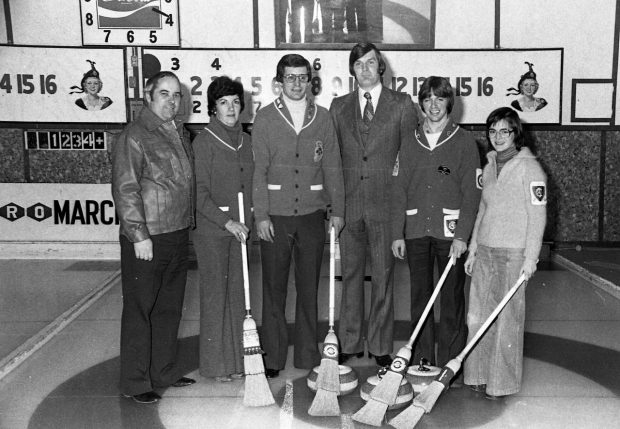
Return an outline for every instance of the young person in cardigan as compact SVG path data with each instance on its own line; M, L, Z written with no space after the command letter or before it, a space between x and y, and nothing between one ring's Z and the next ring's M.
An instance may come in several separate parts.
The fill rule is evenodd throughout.
M436 262L439 274L443 272L451 256L457 257L456 266L451 269L440 295L440 320L436 333L432 309L414 346L412 362L417 364L423 357L433 364L441 367L460 352L465 345L467 331L465 322L464 269L464 255L473 226L480 197L478 177L481 172L479 151L471 134L458 126L450 117L454 102L454 93L449 81L443 77L429 76L419 90L419 104L426 116L415 131L413 144L405 146L400 153L400 166L392 197L393 242L392 247L395 257L402 259L406 256L409 264L411 288L411 322L416 325L434 290L434 267ZM435 355L435 342L438 350Z
M207 90L208 110L211 122L193 141L197 190L196 228L192 235L200 276L200 374L206 377L213 377L220 382L227 382L243 376L243 320L245 314L241 251L241 243L249 238L249 228L252 224L251 207L252 176L254 167L251 140L249 135L243 131L238 118L244 107L244 92L242 84L225 76L214 78ZM240 222L238 192L244 193L245 224Z
M331 205L328 228L334 227L338 235L344 224L344 189L340 153L336 135L328 110L317 105L306 96L311 76L311 66L307 59L297 54L283 55L277 66L276 77L282 88L280 97L258 111L253 128L253 140L255 155L255 170L253 182L253 198L258 235L260 242L263 283L263 302L261 339L265 354L265 373L268 378L277 377L286 364L288 349L287 322L285 316L286 299L291 258L294 258L297 299L295 315L294 364L296 368L311 369L321 361L317 340L317 293L325 241L325 218L327 205Z
M487 155L488 161L482 176L483 191L465 266L466 272L472 276L467 321L470 333L474 335L522 273L527 280L535 273L545 227L547 194L546 176L536 158L526 145L521 122L517 113L508 107L502 107L493 111L486 120L488 138L494 150ZM493 324L467 358L464 364L465 383L475 391L486 392L486 398L493 399L518 392L521 387L525 314L525 287L521 287L511 299Z

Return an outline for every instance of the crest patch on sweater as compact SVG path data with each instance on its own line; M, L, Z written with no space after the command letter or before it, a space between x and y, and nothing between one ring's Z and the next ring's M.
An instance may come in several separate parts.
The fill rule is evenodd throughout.
M315 142L314 155L314 162L320 162L323 156L323 144L320 140Z
M452 238L455 236L455 232L460 212L459 208L455 210L453 209L446 209L442 209L444 215L443 219L444 233L445 238Z
M476 168L476 186L478 189L482 189L483 187L483 180L482 182L483 173L482 169L478 168Z
M546 183L542 181L534 181L530 183L530 187L531 205L546 205L547 201Z

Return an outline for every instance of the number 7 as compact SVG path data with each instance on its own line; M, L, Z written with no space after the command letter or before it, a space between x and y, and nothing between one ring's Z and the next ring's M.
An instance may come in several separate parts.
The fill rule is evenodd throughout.
M106 33L105 40L104 40L107 44L110 34L111 34L111 30L104 30L104 32Z

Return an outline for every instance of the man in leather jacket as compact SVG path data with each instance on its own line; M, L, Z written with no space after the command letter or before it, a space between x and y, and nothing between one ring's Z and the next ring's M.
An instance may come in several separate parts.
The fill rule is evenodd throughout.
M148 80L145 89L145 103L136 120L127 126L114 146L112 154L112 193L120 220L120 232L123 308L121 324L121 391L124 396L133 398L137 403L152 403L162 398L153 390L169 386L181 387L193 384L194 380L181 376L175 362L178 330L180 321L187 275L189 230L194 224L194 195L193 154L181 123L175 119L181 100L181 87L177 76L170 72L160 72Z

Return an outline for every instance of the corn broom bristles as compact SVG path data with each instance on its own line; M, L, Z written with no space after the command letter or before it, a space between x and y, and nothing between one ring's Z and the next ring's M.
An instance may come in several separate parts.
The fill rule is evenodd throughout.
M330 329L325 339L323 349L323 356L318 371L316 384L317 390L315 397L307 414L314 416L340 416L340 410L337 398L340 392L340 379L338 361L338 341L333 329Z
M395 404L401 382L407 369L408 363L411 357L411 349L407 347L402 347L397 354L387 372L373 389L366 404L356 413L351 417L356 421L370 425L377 426L381 426L388 407Z

